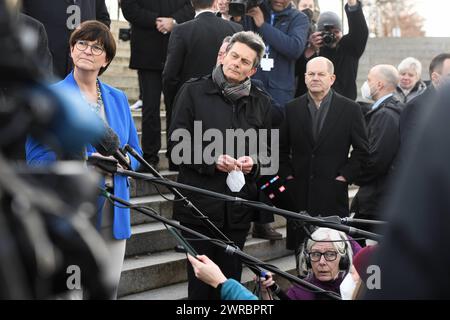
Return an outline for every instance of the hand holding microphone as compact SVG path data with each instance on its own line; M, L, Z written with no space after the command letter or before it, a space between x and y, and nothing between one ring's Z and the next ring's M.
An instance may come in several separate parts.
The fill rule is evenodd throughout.
M291 300L289 297L279 286L273 279L272 274L269 272L264 272L263 270L260 280L262 281L261 284L264 289L262 291L262 295L264 300L273 300L272 296L275 295L281 300ZM268 291L269 289L272 294L271 296Z

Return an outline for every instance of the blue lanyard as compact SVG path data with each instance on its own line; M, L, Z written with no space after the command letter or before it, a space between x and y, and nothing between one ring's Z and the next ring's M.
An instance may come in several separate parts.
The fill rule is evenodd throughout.
M270 52L270 45L268 44L266 46L265 55L268 59ZM271 15L271 19L270 22L271 26L274 26L275 19L275 15L272 11Z

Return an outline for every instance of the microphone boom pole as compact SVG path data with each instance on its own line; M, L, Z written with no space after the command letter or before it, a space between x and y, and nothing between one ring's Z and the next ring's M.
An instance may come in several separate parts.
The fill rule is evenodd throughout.
M240 257L243 263L246 264L264 265L264 269L268 270L302 286L315 291L315 293L324 294L333 299L342 300L339 296L333 292L326 291L321 288L314 285L293 275L283 271L252 256L245 253L238 248L225 244L220 240L212 239L202 234L191 229L178 224L173 221L158 215L148 209L133 206L132 204L122 199L117 197L101 188L101 190L104 196L120 204L131 208L163 223L193 235L201 239L209 241L222 248L228 253L235 254Z
M177 188L194 192L225 201L233 201L250 207L275 213L284 217L303 221L317 226L331 228L344 232L354 237L360 237L360 236L377 241L381 240L382 236L378 234L332 222L328 222L322 219L305 215L282 209L276 207L272 207L263 203L230 196L207 190L176 182L157 177L152 177L147 174L130 171L118 168L117 173L137 179L140 179L150 181L154 183L170 187Z
M234 244L228 237L209 220L207 216L206 216L190 201L185 197L174 187L167 185L165 186L176 196L177 196L185 202L185 206L192 209L195 216L202 220L207 228L212 232L216 234L230 245ZM128 144L123 148L142 164L146 166L150 170L152 175L160 179L168 181L156 170L138 153L130 146Z

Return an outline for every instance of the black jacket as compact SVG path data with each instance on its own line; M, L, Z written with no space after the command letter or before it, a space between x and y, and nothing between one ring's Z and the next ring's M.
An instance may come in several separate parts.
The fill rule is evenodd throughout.
M72 31L68 27L68 23L73 21L74 10L67 13L69 7L75 4L79 6L81 13L81 22L89 20L97 20L109 26L111 22L109 16L104 0L23 0L23 12L41 22L45 27L48 37L49 47L53 57L53 70L55 75L63 80L72 68L72 61L70 57L69 39Z
M347 4L345 8L348 20L349 30L348 34L344 35L338 44L336 48L322 47L319 52L319 56L323 56L329 59L334 63L336 79L333 88L336 92L350 99L355 100L357 96L356 80L358 71L359 60L365 49L368 37L368 29L362 9L362 5L359 3L359 8L355 11L349 11ZM304 74L299 76L299 81L304 81ZM315 58L314 54L310 59ZM304 88L299 90L306 90Z
M436 90L432 84L423 93L409 102L405 107L401 115L400 120L400 135L402 150L406 148L415 148L417 141L416 132L420 122L423 121L423 117L428 109L429 105L433 104L436 94Z
M361 109L358 104L334 92L330 106L317 142L313 141L311 118L307 106L307 94L291 101L286 107L285 120L280 133L280 168L283 176L293 175L294 179L291 186L291 193L296 201L296 210L306 210L312 215L336 215L345 216L349 213L348 202L348 185L360 174L362 163L366 160L368 152L368 139ZM346 178L347 184L334 179L341 175ZM353 149L350 159L348 156L351 145Z
M224 38L242 30L242 26L236 23L224 20L216 16L210 12L205 12L200 14L193 20L182 24L175 27L170 37L167 58L163 73L163 91L167 102L171 105L179 89L185 82L191 78L201 77L211 73L216 64L218 52Z
M167 49L170 33L164 35L156 29L156 19L159 17L171 17L176 20L177 25L194 18L194 10L189 0L122 0L121 4L123 15L131 24L131 39L130 43L131 47L130 69L163 70L167 54Z
M222 134L224 146L226 145L226 130L240 128L245 131L249 129L270 129L271 123L271 109L269 97L254 85L253 85L249 97L242 98L235 106L225 99L210 77L205 77L200 79L193 79L187 82L181 89L175 100L173 108L173 117L169 132L170 138L176 129L185 129L191 135L191 153L182 153L190 158L191 163L194 161L194 155L203 155L207 146L212 143L209 141L202 141L203 134L209 129L216 129ZM247 199L256 200L258 196L255 180L257 173L246 175L246 184L239 193L232 193L226 185L227 174L216 170L214 163L210 164L204 163L202 158L199 164L190 164L188 160L179 165L178 181L183 183L225 194L234 195ZM206 215L218 226L222 227L226 223L233 229L248 229L250 221L254 220L254 211L246 207L228 202L219 201L212 198L189 192L182 193L187 197ZM198 225L203 225L181 202L175 202L174 207L174 213L173 218L181 222ZM176 148L179 148L184 140L179 143L169 138L169 151L172 157L179 154ZM202 137L194 136L194 121L201 121L201 129ZM215 158L227 152L220 150L216 150ZM248 141L246 141L246 154L248 155ZM232 158L237 155L228 153Z
M449 200L450 188L450 145L448 139L450 132L449 120L450 116L450 86L448 85L436 94L437 100L422 107L431 111L418 125L414 130L417 137L416 148L408 150L405 156L405 163L396 174L392 192L382 220L389 220L389 226L384 234L382 245L371 264L378 266L381 271L382 285L378 290L367 290L364 299L392 300L450 299L450 275L448 271L450 266L450 234L448 230L450 223L450 204Z
M380 216L378 210L380 204L386 194L386 190L388 185L388 178L393 168L393 163L399 149L400 143L399 122L401 113L404 106L396 97L390 97L374 110L369 111L365 116L366 123L368 131L369 145L369 156L368 160L363 166L362 174L355 181L360 187L352 203L352 210L357 214L356 218L365 219L372 219L379 220Z
M51 53L49 49L48 38L46 33L45 28L42 23L31 17L24 14L19 14L19 22L21 26L29 28L35 32L38 37L37 40L37 45L31 57L33 59L33 63L37 65L41 72L44 77L48 78L53 75L53 61Z

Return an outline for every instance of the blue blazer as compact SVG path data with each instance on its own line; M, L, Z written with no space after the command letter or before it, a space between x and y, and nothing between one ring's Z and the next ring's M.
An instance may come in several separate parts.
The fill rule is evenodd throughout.
M119 137L121 148L127 143L142 155L142 152L140 147L137 133L129 107L128 100L125 94L121 91L99 81L107 121L109 125ZM37 142L33 138L28 138L26 144L26 158L29 165L47 165L57 160L56 155L53 151ZM130 213L129 209L114 207L114 211L113 234L116 239L127 239L131 236ZM115 175L114 178L114 194L119 197L128 201L130 197L129 192L129 183L126 176ZM80 93L80 99L83 99L72 72L63 80L54 85L55 89L71 88ZM132 169L137 169L139 165L138 161L130 156ZM97 151L91 145L87 145L87 154L89 155ZM98 203L100 208L102 208L105 200L102 196ZM99 209L99 217L101 217L101 210Z

